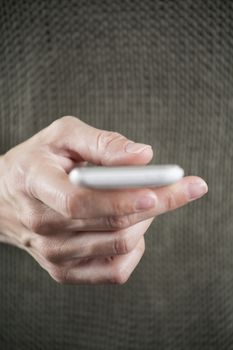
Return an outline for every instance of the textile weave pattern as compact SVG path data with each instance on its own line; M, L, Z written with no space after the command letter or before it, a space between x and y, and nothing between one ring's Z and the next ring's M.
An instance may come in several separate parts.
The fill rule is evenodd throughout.
M232 350L233 346L233 190L232 182L233 132L233 2L229 0L176 0L111 1L57 0L0 0L0 153L4 154L8 149L25 140L62 115L74 115L99 128L117 131L136 141L151 144L156 153L152 163L177 163L185 169L185 173L202 176L208 183L210 193L202 199L174 212L156 218L146 234L146 251L144 257L127 283L122 286L65 286L57 284L28 254L12 246L0 245L0 349L89 349L176 350L211 349Z

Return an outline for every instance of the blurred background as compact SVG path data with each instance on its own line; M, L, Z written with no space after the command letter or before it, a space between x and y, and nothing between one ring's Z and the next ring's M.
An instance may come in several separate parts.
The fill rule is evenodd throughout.
M5 349L144 349L233 349L233 162L233 2L217 0L198 1L190 0L97 1L79 0L61 1L0 0L0 150L1 154L34 134L62 115L74 115L99 128L117 131L136 141L151 144L156 153L151 163L177 163L185 169L186 175L200 175L209 185L209 195L176 211L156 218L146 234L146 252L141 262L127 283L122 286L67 286L56 284L29 255L17 248L0 244L0 348Z

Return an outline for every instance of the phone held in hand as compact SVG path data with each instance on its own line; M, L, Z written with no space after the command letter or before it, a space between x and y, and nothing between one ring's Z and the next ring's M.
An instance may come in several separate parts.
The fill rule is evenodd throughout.
M174 183L181 179L184 175L184 171L179 165L158 165L136 166L135 165L129 166L108 166L74 167L69 174L70 182L76 185L81 186L99 189L118 189L123 188L158 187Z

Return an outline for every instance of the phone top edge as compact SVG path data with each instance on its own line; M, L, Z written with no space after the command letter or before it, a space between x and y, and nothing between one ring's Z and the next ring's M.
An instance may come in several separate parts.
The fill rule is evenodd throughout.
M72 184L94 188L113 188L127 188L152 187L159 187L176 182L184 176L184 171L179 165L152 165L150 166L129 166L105 167L101 166L93 167L76 167L70 172L69 177ZM146 171L146 174L143 172Z

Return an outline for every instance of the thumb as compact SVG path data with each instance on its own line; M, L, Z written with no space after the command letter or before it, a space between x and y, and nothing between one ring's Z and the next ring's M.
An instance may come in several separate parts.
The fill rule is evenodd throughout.
M48 127L50 140L52 135L53 141L59 149L73 155L75 154L75 159L78 161L87 161L94 164L109 166L107 165L143 165L149 163L153 156L152 146L140 143L136 143L128 139L124 136L116 132L98 129L87 124L75 117L66 116L68 117L63 117L57 120Z

